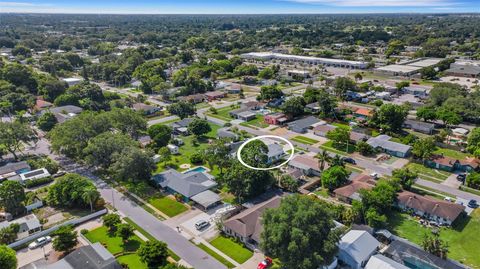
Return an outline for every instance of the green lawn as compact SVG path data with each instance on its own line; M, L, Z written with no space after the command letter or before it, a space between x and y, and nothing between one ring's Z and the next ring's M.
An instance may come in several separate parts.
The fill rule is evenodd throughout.
M127 264L128 266L128 268L143 269L148 269L148 267L145 263L141 262L140 257L136 254L126 254L128 255L123 255L118 257L117 260L120 264Z
M236 242L229 238L223 236L218 236L210 242L210 244L237 262L241 264L245 262L253 256L253 252L249 250L242 245Z
M324 189L320 187L321 188L316 189L314 192L314 194L318 195L325 198L329 198L330 196L327 189Z
M164 213L170 217L173 217L182 213L188 210L188 208L183 204L175 200L168 197L156 197L148 199L150 200L147 201L156 208Z
M441 182L447 179L451 174L448 172L430 168L425 166L421 164L413 163L409 163L406 167L419 174L419 177L426 180L437 182Z
M91 243L99 242L103 245L113 254L117 254L126 251L136 251L140 246L143 241L138 237L134 235L130 239L126 244L123 243L121 238L114 235L110 234L105 226L100 227L95 229L88 232L85 236Z
M335 122L331 124L334 126L338 126L336 127L351 129L351 128L347 123L343 123Z
M478 250L480 247L480 237L477 235L480 230L480 209L476 209L471 216L457 220L457 221L452 228L441 228L440 237L449 244L449 258L462 262L474 268L480 268L480 255L478 255ZM393 211L388 218L389 222L389 230L399 236L403 237L416 244L420 245L425 233L429 233L428 229L422 226L408 215L394 211Z
M355 150L355 145L353 144L348 144L348 152L344 151L346 150L346 145L342 146L335 146L333 145L333 141L327 141L327 142L321 145L320 148L325 149L328 151L329 151L342 155L344 155L348 153L353 153Z
M291 138L291 140L304 144L308 145L312 145L319 142L319 141L308 137L302 136L298 136Z
M239 107L233 108L229 106L228 106L226 107L225 107L217 109L217 113L215 114L214 114L209 111L208 110L207 115L212 117L227 121L231 121L233 119L230 115L229 112Z
M200 243L201 244L195 245L220 262L226 266L228 268L235 268L235 265L234 265L230 262L221 256L211 249L205 245Z
M248 127L252 127L256 129L261 128L265 128L269 126L269 124L265 123L264 118L265 117L261 115L257 115L256 118L251 120L247 122L244 122L240 123L240 125Z
M438 148L435 152L434 150L434 154L443 154L444 156L453 158L461 160L472 155L458 151L450 149L442 148Z

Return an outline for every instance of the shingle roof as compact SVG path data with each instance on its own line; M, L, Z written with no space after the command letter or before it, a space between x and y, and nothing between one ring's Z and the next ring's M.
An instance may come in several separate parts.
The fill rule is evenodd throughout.
M399 152L406 153L411 149L411 146L402 144L400 143L390 141L388 140L392 138L391 137L387 135L379 135L379 136L368 139L367 143L373 147L373 148L377 148L379 147L383 148L387 150Z
M380 244L372 235L365 231L355 230L351 230L342 237L339 243L339 249L347 254L354 260L359 263L367 259L380 245Z
M204 173L200 172L180 173L173 169L169 169L169 170L153 176L153 180L163 188L168 187L176 192L181 194L186 197L191 197L202 192L214 187L218 184L210 178Z
M272 157L284 154L284 151L282 146L278 144L274 143L273 144L269 144L267 145L268 149L268 153L267 155L268 157Z
M320 171L318 160L310 156L306 155L296 155L289 163L289 165L303 170L314 169L312 170ZM325 170L329 167L327 163L325 163Z
M382 255L377 254L371 257L365 267L365 269L409 269L409 268L402 264L398 263L397 262Z
M209 190L205 190L207 191L204 191L191 197L191 200L201 205L206 208L220 201L221 199L219 195Z
M175 128L186 127L195 119L191 118L185 118L183 119L173 123L172 126Z
M66 256L64 259L73 269L120 269L122 268L115 259L113 255L106 250L100 243L94 243L94 244L81 247Z
M21 162L8 163L5 165L0 167L0 175L14 172L19 170L26 169L30 170L30 167L26 161L19 161Z
M431 215L441 217L453 221L464 211L465 207L462 205L445 201L440 200L426 196L422 196L417 194L406 191L401 191L397 196L398 204L424 212L425 212Z
M320 122L321 121L317 118L312 116L311 116L298 120L288 123L288 127L294 129L305 129L311 126L316 123Z

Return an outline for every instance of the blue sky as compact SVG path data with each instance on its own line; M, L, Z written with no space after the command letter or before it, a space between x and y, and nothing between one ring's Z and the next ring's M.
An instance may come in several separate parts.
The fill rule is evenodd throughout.
M49 13L109 13L132 14L242 14L299 13L399 13L404 12L427 13L468 12L480 12L480 0L175 0L91 0L73 0L69 1L49 0L27 0L5 1L0 0L0 12L26 12Z

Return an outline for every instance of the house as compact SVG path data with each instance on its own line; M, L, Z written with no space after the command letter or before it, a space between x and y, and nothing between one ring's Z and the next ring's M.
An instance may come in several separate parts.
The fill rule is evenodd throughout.
M283 125L286 121L287 123L288 119L286 115L282 113L278 112L276 113L269 114L265 116L264 115L264 119L265 123L272 125Z
M311 113L315 114L320 112L320 107L318 102L314 102L314 103L307 104L305 107L305 111Z
M217 130L217 137L220 138L229 138L234 140L238 140L238 135L231 131L230 128L224 127L226 128L221 128Z
M191 200L199 207L203 210L205 211L215 207L216 206L222 203L221 198L218 194L208 190L201 192L191 197Z
M145 147L153 141L149 135L143 135L145 136L140 136L137 140L143 148Z
M265 104L260 102L254 101L249 101L241 104L241 108L247 108L251 110L257 110L265 108Z
M227 93L232 94L240 94L242 90L242 88L240 84L232 84L226 88L227 92Z
M62 80L67 83L69 87L76 85L82 82L84 80L80 78L75 78L71 77L73 78L63 78Z
M71 105L66 105L64 106L56 107L47 109L40 112L40 115L42 115L48 111L54 114L58 122L58 123L62 123L69 119L74 117L81 113L83 109L77 106Z
M206 96L203 94L195 94L191 95L178 97L178 100L181 101L189 102L195 104L203 102L206 100Z
M365 269L410 269L404 265L397 262L385 256L378 254L376 254L371 257L365 267Z
M268 107L272 107L274 108L279 107L283 104L285 100L282 98L275 98L277 99L270 100L267 105Z
M53 106L53 104L49 102L39 98L37 98L36 101L34 108L34 111L40 111L46 109L47 109Z
M363 133L352 131L350 133L350 141L355 144L361 141L366 141L371 137Z
M361 199L359 191L363 189L370 190L375 186L376 182L368 175L359 174L353 178L349 184L334 190L335 196L340 200L345 202L350 203L354 200L360 201Z
M153 176L152 180L159 186L169 192L182 195L185 202L189 202L190 198L200 193L211 189L217 186L217 183L213 180L213 176L205 172L200 172L192 171L181 173L172 169L168 170Z
M12 162L0 167L0 182L1 182L8 179L14 180L12 179L20 179L19 175L23 173L25 173L31 170L31 168L29 164L25 161L21 161L19 162Z
M461 139L466 138L466 137L469 132L469 130L464 128L460 128L459 126L459 128L455 128L451 130L453 135L454 136Z
M249 121L256 118L256 113L252 111L248 110L247 110L236 114L235 118L245 121Z
M303 79L306 78L310 78L311 76L310 72L306 70L301 70L293 69L291 70L287 70L287 76L288 76L295 79L299 78Z
M323 124L325 125L318 125L313 128L314 134L322 137L326 137L326 136L328 132L333 130L337 128L336 126L328 124Z
M264 211L268 208L279 208L281 201L281 196L274 196L274 197L264 202L258 204L245 210L234 216L224 221L223 230L227 235L232 236L237 238L244 243L248 248L255 249L258 245L260 241L260 235L262 231L261 217Z
M195 119L193 118L185 118L183 119L172 123L173 132L176 134L188 135L188 125Z
M411 146L391 141L388 141L392 138L391 137L387 135L378 135L380 136L369 138L366 142L375 149L380 150L390 155L398 157L403 158L407 157L410 153L411 149Z
M171 144L168 144L166 147L169 149L170 153L174 155L179 154L179 147L175 145Z
M226 93L218 91L213 91L211 92L207 92L204 94L208 101L209 102L220 99L226 97Z
M32 267L22 267L22 269L38 268L41 269L110 269L121 269L123 268L114 257L101 243L97 242L92 244L80 247L76 249L72 252L67 255L63 258L54 263L45 265L41 264L36 265L35 263L28 265Z
M19 226L19 230L17 234L17 239L22 239L29 236L30 235L38 232L42 230L42 226L40 222L37 217L33 214L30 214L10 221L6 221L0 222L0 229L8 227L12 224L18 224Z
M399 193L398 192L396 206L405 211L412 211L414 214L431 221L433 221L441 225L451 225L464 211L465 207L462 205L454 203L447 201L440 200L432 197L420 195L406 191L403 191Z
M291 122L287 124L289 130L299 133L303 133L307 132L307 130L311 128L316 124L320 122L321 121L317 118L312 116L308 116L308 117Z
M470 78L480 78L480 61L455 61L457 62L451 64L449 69L445 71L445 74L451 76L463 77Z
M403 88L404 93L410 94L416 97L422 98L427 97L428 93L427 94L427 89L419 87L409 86Z
M156 106L149 105L142 103L136 103L132 105L132 109L135 111L143 113L145 115L153 115L158 113L161 112L161 108Z
M353 114L356 118L365 119L365 120L371 118L369 117L373 116L373 111L371 109L363 108L357 108L353 113Z
M304 175L311 176L319 176L321 173L320 167L318 159L315 159L314 157L306 155L297 155L291 159L287 166L292 169L297 169L303 172ZM326 170L329 166L326 162L324 167Z
M435 126L433 123L430 123L419 121L408 119L403 123L403 127L406 128L410 129L414 131L426 134L432 134Z
M30 180L34 180L43 178L51 176L47 169L43 168L39 169L38 169L24 173L22 173L20 174L21 182L24 183Z
M380 242L379 242L369 233L365 231L357 230L351 230L343 236L342 236L338 245L339 248L338 259L348 266L353 269L357 269L364 268L371 256L375 254L380 246Z
M268 150L267 156L268 158L267 162L270 163L274 163L281 159L284 155L285 153L282 146L276 143L269 143L271 144L267 144Z
M458 171L466 172L470 172L474 171L478 169L480 165L480 160L470 157L460 160L452 158L447 156L439 155L435 155L425 161L425 164L430 167L436 169L443 170L451 172Z

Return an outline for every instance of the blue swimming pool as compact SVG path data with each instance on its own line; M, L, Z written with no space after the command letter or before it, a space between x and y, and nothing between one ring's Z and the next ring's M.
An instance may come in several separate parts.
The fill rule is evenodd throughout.
M413 258L407 258L403 259L404 265L412 269L440 269L439 267L432 265L418 259L416 259L412 257Z
M204 173L202 172L207 172L207 169L205 167L199 166L188 170L182 173L186 173L184 174L189 173L200 172Z

